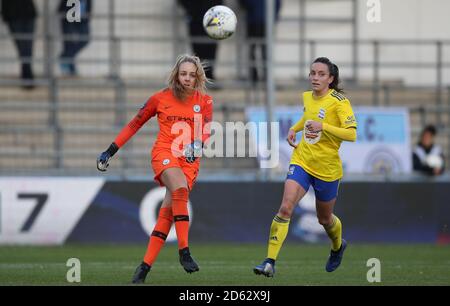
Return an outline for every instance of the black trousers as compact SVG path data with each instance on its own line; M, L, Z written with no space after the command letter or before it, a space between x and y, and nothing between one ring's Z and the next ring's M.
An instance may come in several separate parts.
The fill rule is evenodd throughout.
M259 80L264 82L266 73L266 47L264 39L265 39L265 24L247 24L247 37L250 39L256 39L262 41L259 43L250 43L249 48L249 58L250 62L249 69L249 76L252 81L255 82ZM261 57L258 61L257 51L260 50Z
M187 15L188 25L190 37L209 38L203 28L203 18L204 14L210 7L223 4L223 0L178 0L179 4L183 7ZM206 77L210 79L214 79L214 61L216 60L217 42L211 39L207 39L205 43L195 42L192 43L192 52L203 61L207 61L210 65L205 70Z
M67 22L64 17L61 21L62 32L65 37L63 44L62 52L60 56L66 63L73 65L76 56L89 42L88 36L90 32L89 30L90 28L88 20L83 20L80 22L72 22L74 23Z
M33 38L30 36L34 34L35 24L35 19L26 19L22 20L9 21L8 25L11 33L14 37L14 41L16 48L18 52L21 63L21 79L33 79L32 64L33 42ZM30 37L17 37L14 35L27 35Z
M214 62L216 59L217 43L213 41L206 43L193 42L192 45L193 53L197 56L202 60L206 60L209 64L205 70L206 77L210 79L214 79ZM189 32L191 37L204 37L202 38L209 37L205 33L201 22L190 20L189 25Z

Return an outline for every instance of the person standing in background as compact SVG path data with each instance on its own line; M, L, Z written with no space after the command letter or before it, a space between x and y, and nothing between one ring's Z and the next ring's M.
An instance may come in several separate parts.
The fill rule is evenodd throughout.
M264 38L265 40L266 28L266 5L265 0L239 0L240 4L246 11L246 16L247 38L249 41L249 78L253 84L259 81L264 81L266 73L265 63L266 59L266 48ZM278 19L281 6L281 0L275 0L275 23ZM258 61L258 50L260 50L260 56Z
M33 80L34 82L34 76L32 66L33 42L33 37L35 29L35 20L37 15L35 6L32 0L1 0L1 14L4 21L8 26L18 52L21 64L21 78L23 82L22 88L27 89L33 89L34 87Z
M61 73L66 76L76 76L78 73L75 64L75 58L82 49L86 47L89 42L90 28L90 15L92 11L92 0L80 0L80 21L69 22L66 17L67 11L73 7L67 6L67 0L61 0L58 9L58 13L60 14L61 28L63 39L63 45L62 52L60 56L60 65Z
M186 0L178 0L178 2L185 10L191 38L195 37L202 38L209 38L203 27L203 19L204 15L208 9L214 6L223 4L223 0L198 0L194 1ZM208 39L208 43L202 42L192 42L192 52L202 60L206 62L207 66L205 68L206 77L211 81L215 81L214 65L215 65L217 49L217 42L211 39ZM209 87L212 84L208 84Z
M445 166L444 160L445 160L442 149L439 145L435 144L435 137L437 133L436 127L432 125L427 125L423 130L421 134L420 140L414 149L413 156L413 169L427 175L436 176L440 175L444 172Z

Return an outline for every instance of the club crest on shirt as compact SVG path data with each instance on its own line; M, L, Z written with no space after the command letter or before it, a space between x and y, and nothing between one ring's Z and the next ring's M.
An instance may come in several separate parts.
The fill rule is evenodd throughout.
M195 112L197 113L200 112L200 108L201 110L200 105L197 105L197 104L193 106L194 113Z
M325 110L321 108L319 111L318 116L320 119L324 119L325 117Z
M162 163L164 165L168 165L170 162L170 160L168 159L164 159Z

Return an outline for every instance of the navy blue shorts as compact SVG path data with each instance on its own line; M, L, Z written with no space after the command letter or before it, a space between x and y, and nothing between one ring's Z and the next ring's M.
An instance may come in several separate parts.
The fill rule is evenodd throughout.
M299 165L291 164L289 168L288 174L286 179L290 179L295 181L303 187L307 192L312 184L314 189L316 198L321 201L328 201L332 200L337 197L338 193L339 183L339 179L331 182L327 182L319 179L309 174L301 167Z

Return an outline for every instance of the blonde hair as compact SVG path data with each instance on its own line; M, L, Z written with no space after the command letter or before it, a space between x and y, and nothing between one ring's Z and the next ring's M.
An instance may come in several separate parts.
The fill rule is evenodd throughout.
M174 66L173 67L168 79L168 88L171 89L175 97L181 101L185 100L189 93L180 82L178 76L181 64L188 62L193 64L197 67L196 74L196 78L194 88L194 90L198 90L202 94L206 94L206 83L210 82L207 78L205 74L204 68L204 64L201 62L199 57L185 54L178 56L178 57Z

